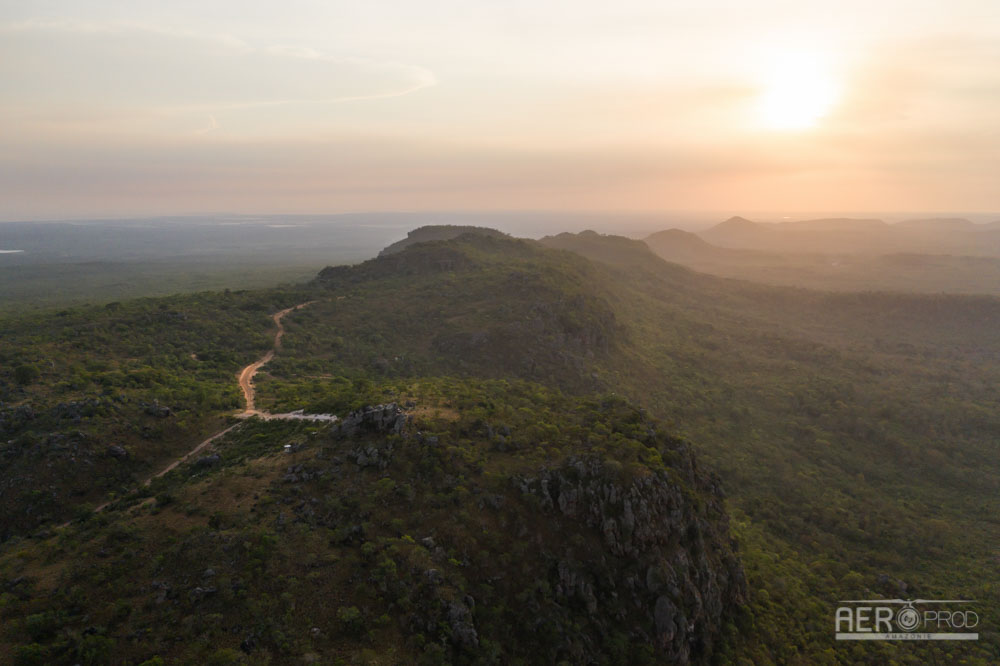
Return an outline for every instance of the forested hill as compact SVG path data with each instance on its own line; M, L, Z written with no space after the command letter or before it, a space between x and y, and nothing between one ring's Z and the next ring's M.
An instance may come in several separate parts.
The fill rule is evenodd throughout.
M0 573L7 588L1 656L43 663L83 663L91 653L135 661L152 658L290 663L304 659L440 663L685 663L994 663L1000 656L995 628L1000 619L991 581L997 574L1000 407L1000 300L980 296L841 294L773 287L703 275L659 259L641 242L589 233L529 241L467 229L444 240L424 240L355 266L329 268L296 290L214 294L143 301L4 322L3 396L7 446L4 487L16 490L17 513L0 553ZM843 645L833 640L833 614L841 598L976 598L984 629L977 642ZM136 494L141 475L222 426L238 404L234 374L264 351L273 332L268 314L306 301L316 302L285 317L282 348L256 379L258 409L351 415L342 426L250 420L213 445L217 457L190 461ZM96 517L82 506L70 528L56 530L79 496L95 504L110 493L115 501ZM20 490L38 469L46 469L41 493ZM114 331L133 332L127 347L110 344Z
M619 329L605 304L585 288L595 269L570 254L542 267L535 244L476 234L453 247L422 244L346 271L357 286L384 278L412 285L460 266L505 277L507 304L544 298L527 325L512 319L486 342L504 365L475 372L416 371L390 381L376 368L327 374L325 354L316 355L309 370L281 383L289 365L305 362L303 342L320 340L331 351L329 308L359 301L353 291L316 284L296 290L212 294L124 303L5 322L9 357L19 370L4 374L4 542L0 549L0 583L5 591L0 662L24 664L175 663L290 663L344 660L396 663L497 663L534 662L703 663L736 655L738 623L746 623L748 591L717 476L699 466L691 446L632 402L585 386L584 367L595 348L613 355ZM235 371L267 350L272 333L268 314L296 303L311 304L285 316L286 334L277 357L257 376L259 407L274 407L277 393L312 412L317 398L343 419L333 425L296 421L223 421L237 406ZM459 363L483 342L435 319L425 320L438 354ZM144 487L141 480L215 431L221 433L208 448ZM372 327L424 326L424 317L404 322L387 306ZM371 339L365 330L338 327L347 340ZM533 273L538 268L549 282L543 295ZM518 380L543 373L550 381ZM324 271L326 283L342 271Z
M818 654L836 648L829 634L829 611L838 599L963 594L963 598L990 598L988 578L1000 572L993 554L1000 462L994 445L1000 432L1000 337L1000 298L981 296L825 292L766 286L704 275L658 260L639 242L589 233L544 239L559 252L530 241L464 237L412 247L394 258L325 271L318 282L344 297L303 316L303 347L281 359L283 374L275 377L272 396L285 408L284 394L308 399L310 387L291 378L318 357L333 375L396 378L432 373L523 378L579 393L615 391L628 396L693 440L702 457L721 474L734 511L752 586L762 591L753 612L767 633L784 637L763 660ZM989 663L996 647L989 635L975 646L910 647L915 664L935 654L975 654ZM889 647L869 646L866 653L875 660L887 657ZM996 619L997 607L988 601L983 615Z
M447 240L457 237L466 233L474 233L480 235L488 235L498 237L503 237L507 235L493 229L464 225L428 225L420 227L409 232L406 238L388 246L380 252L380 256L386 256L400 251L414 244L424 242Z

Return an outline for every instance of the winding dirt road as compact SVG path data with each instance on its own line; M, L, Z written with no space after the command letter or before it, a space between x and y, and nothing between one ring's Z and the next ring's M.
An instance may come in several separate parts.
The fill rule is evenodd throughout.
M337 416L326 414L305 414L300 411L281 414L273 414L255 409L255 392L252 380L259 369L274 358L275 353L279 348L285 331L281 319L291 312L308 306L317 301L310 301L279 311L273 315L272 319L277 327L273 347L261 358L242 369L237 375L239 384L244 394L245 408L242 412L236 414L237 418L244 419L255 416L268 420L275 419L290 420L337 421ZM168 473L203 450L211 444L242 424L241 421L215 433L189 451L183 456L144 480L142 485L149 486L153 480ZM108 501L96 507L93 512L100 512L112 502ZM71 522L67 522L60 527L67 527Z
M291 312L307 306L317 301L310 301L299 305L279 311L273 315L272 319L277 327L273 347L259 360L245 367L238 375L238 381L244 395L245 405L244 411L237 416L246 417L257 415L267 417L274 416L255 409L255 392L253 384L253 378L259 369L272 360L281 343L284 332L284 328L281 319Z

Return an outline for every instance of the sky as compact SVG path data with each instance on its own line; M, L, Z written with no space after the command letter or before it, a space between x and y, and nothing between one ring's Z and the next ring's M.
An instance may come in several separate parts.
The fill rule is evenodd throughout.
M332 213L358 211L514 210L639 212L801 210L1000 211L1000 2L993 0L720 1L620 0L396 1L264 0L0 0L0 219L207 213Z

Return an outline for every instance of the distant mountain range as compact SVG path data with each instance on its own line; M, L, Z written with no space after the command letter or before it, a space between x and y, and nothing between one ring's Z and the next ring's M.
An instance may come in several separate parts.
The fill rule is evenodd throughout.
M876 219L831 218L777 223L760 223L736 216L697 234L703 239L717 246L778 252L855 253L883 254L895 252L912 252L934 254L955 254L979 256L1000 256L1000 221L987 224L975 224L966 219L952 218L914 219L892 224Z
M839 291L868 291L980 293L1000 294L1000 221L982 225L958 218L914 219L892 224L876 219L822 219L780 223L758 223L742 217L733 217L699 233L671 229L651 234L643 240L661 258L702 272L766 283Z
M663 258L669 261L677 261L681 263L686 259L722 258L721 257L733 258L745 253L745 251L719 247L708 242L697 234L679 229L670 229L652 234L645 239L645 243L655 252ZM730 227L737 233L739 222ZM750 225L755 224L748 221L743 221Z

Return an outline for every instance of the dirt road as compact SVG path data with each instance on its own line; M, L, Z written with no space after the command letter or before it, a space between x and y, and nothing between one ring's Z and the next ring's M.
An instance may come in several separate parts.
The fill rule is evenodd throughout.
M274 314L272 318L277 328L273 347L259 360L245 367L238 375L238 381L244 395L245 409L239 416L265 415L266 414L255 409L255 392L253 384L253 378L259 369L273 359L275 352L279 349L284 332L284 328L281 319L291 312L306 307L316 301L310 301L293 307L282 310Z
M263 357L247 366L237 375L239 383L244 395L245 409L235 416L242 418L256 416L269 420L273 419L323 421L337 421L337 416L326 414L305 414L300 411L284 414L273 414L256 410L254 401L255 393L252 381L257 371L272 359L280 346L284 331L281 319L288 314L316 302L311 301L280 311L271 316L277 328L273 346ZM200 443L181 457L143 481L143 486L149 486L153 480L168 473L240 425L240 422L214 434ZM108 501L93 509L95 513L104 509L112 502ZM65 527L71 523L67 522L60 527Z

